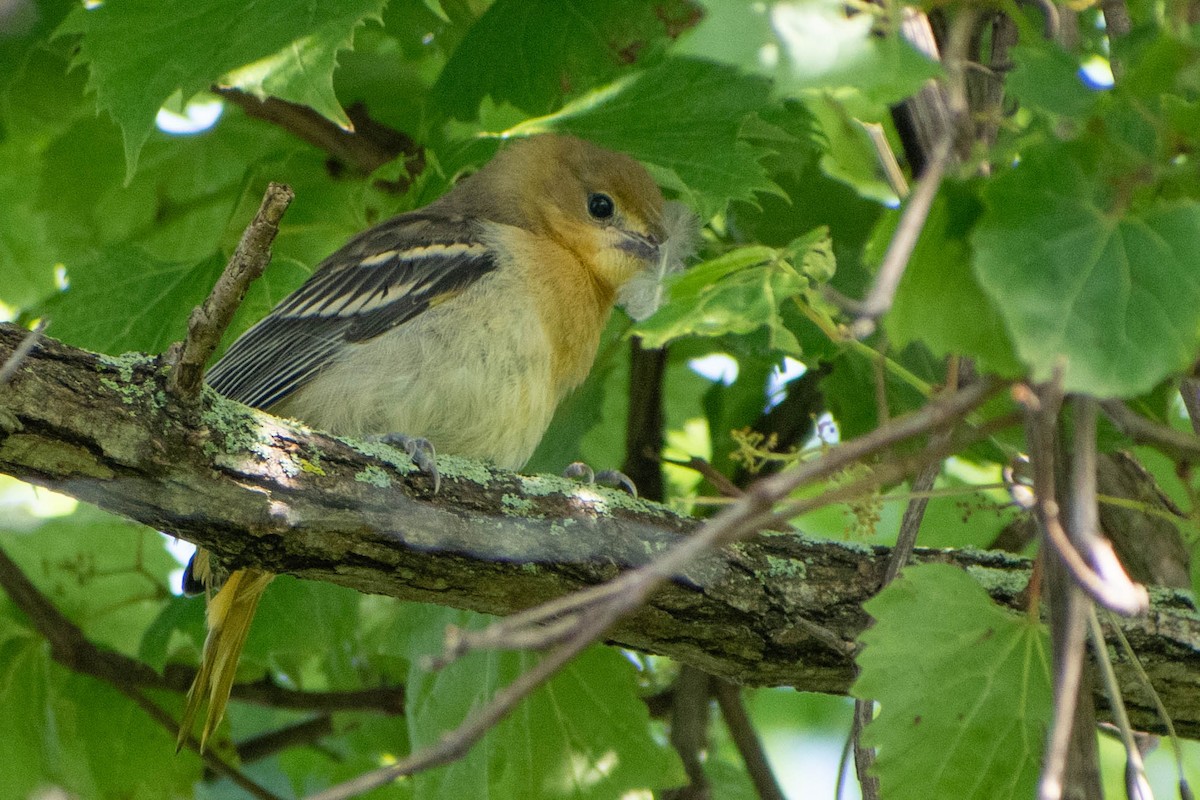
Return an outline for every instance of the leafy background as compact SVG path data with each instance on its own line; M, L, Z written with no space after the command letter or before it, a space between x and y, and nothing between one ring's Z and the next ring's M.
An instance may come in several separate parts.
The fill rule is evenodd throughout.
M797 413L818 423L802 446L859 434L923 402L944 378L944 355L970 356L983 371L1043 378L1064 358L1069 390L1129 399L1175 425L1183 412L1161 398L1196 357L1200 303L1198 174L1200 42L1177 8L1130 2L1134 33L1111 42L1094 8L1070 14L1071 47L1041 38L1038 19L1010 9L1022 28L996 143L951 174L937 199L882 332L864 343L844 340L821 286L860 298L897 222L898 192L884 178L864 126L878 124L899 152L888 108L943 71L896 36L897 6L849 18L835 0L568 0L357 0L337 3L211 0L9 0L0 12L0 316L25 321L48 316L53 337L102 352L159 351L181 336L189 309L206 294L270 179L296 188L270 267L239 313L233 336L301 282L319 260L367 224L433 200L510 136L567 131L641 158L668 194L689 204L707 225L699 263L669 286L669 304L637 329L649 346L669 345L664 396L669 458L702 457L732 476L762 453L739 431L788 398L821 397ZM931 567L912 571L867 607L878 623L867 635L857 694L881 701L881 717L869 730L887 797L1030 797L1047 709L1047 647L1041 628L997 610L960 573ZM308 794L435 739L533 658L511 654L478 656L433 675L419 668L447 624L481 624L458 611L409 607L330 586L279 579L265 598L244 656L243 675L312 691L406 684L408 716L337 713L319 747L292 748L242 766L256 781L286 796ZM670 687L677 665L597 647L586 653L460 763L377 791L376 797L646 797L684 782L662 720L646 701ZM172 736L110 687L63 669L9 599L0 603L0 797L241 797L188 752L174 757ZM0 544L90 639L155 666L195 662L203 637L201 604L174 596L182 549L156 533L0 476ZM623 462L632 321L616 313L591 380L566 402L529 470L558 471L575 458L610 467ZM746 697L791 797L829 796L850 713L846 700L764 688ZM920 540L930 546L987 546L1016 515L994 484L1020 439L1006 437L947 462ZM343 126L360 110L422 148L377 164L347 163L244 111L227 91L294 101ZM907 494L905 485L796 521L805 534L880 544L893 540ZM717 723L706 765L716 798L755 796L726 732ZM221 740L238 742L306 717L235 702ZM689 470L667 467L667 499L685 509L713 490ZM1160 484L1187 510L1193 493L1162 459L1148 459ZM1120 760L1106 743L1106 779L1120 786ZM1151 777L1166 788L1174 778L1154 756ZM917 736L905 722L916 708L930 721ZM956 725L952 695L975 711ZM1197 780L1200 756L1189 743L1186 762ZM1004 632L976 647L984 629ZM179 697L157 698L177 713Z

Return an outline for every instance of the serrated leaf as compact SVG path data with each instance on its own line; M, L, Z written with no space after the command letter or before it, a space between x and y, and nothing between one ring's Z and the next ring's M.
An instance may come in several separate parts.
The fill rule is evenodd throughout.
M227 72L272 55L319 31L326 40L345 39L365 19L378 17L384 0L350 0L346 2L298 4L280 0L247 4L238 0L134 0L122 3L102 3L86 9L78 7L59 30L63 33L81 34L79 61L89 68L89 86L96 94L98 108L111 114L122 129L126 156L126 180L135 172L139 154L152 129L158 109L178 90L185 99L204 89ZM323 59L320 68L332 68L332 59ZM298 62L285 58L281 63L294 65Z
M335 95L332 79L339 51L351 48L354 36L354 29L347 30L340 19L298 39L274 54L227 73L224 80L230 85L251 93L260 98L271 96L309 107L344 129L351 130L352 124Z
M678 785L685 779L673 749L651 738L645 704L638 698L632 665L613 650L595 645L584 652L498 724L458 762L414 776L418 797L469 798L610 798L623 796L626 792ZM442 734L458 726L473 709L477 709L500 688L536 663L538 656L519 652L476 653L433 674L414 667L407 682L410 735L414 749L436 742ZM477 627L483 622L478 615L433 607L414 608L412 613L422 615L410 644L410 663L420 663L421 657L440 651L446 624Z
M738 138L742 121L768 101L769 83L761 78L743 74L734 69L701 60L674 59L657 67L622 80L573 102L554 114L530 120L506 132L514 136L550 131L571 133L631 155L676 177L693 194L686 198L704 220L731 199L753 200L757 192L778 192L759 161L768 151Z
M1029 150L1016 167L997 178L984 191L985 210L973 235L975 275L1004 318L1019 355L1036 380L1047 380L1060 359L1065 366L1065 390L1107 397L1127 397L1145 393L1166 376L1192 363L1200 340L1200 273L1194 267L1195 254L1200 251L1200 205L1193 201L1155 202L1144 211L1130 212L1115 208L1110 189L1101 182L1095 162L1081 147L1057 144Z
M216 256L197 263L168 263L150 257L138 249L121 245L71 267L68 273L70 287L41 305L37 311L51 318L55 337L80 347L112 354L133 351L158 353L185 334L189 310L205 298L224 266L224 259Z
M929 564L906 568L898 579L864 605L876 623L859 637L865 647L857 659L861 672L851 691L854 696L879 702L880 712L864 731L864 744L879 748L875 768L884 796L897 800L948 797L967 799L1033 797L1045 733L1051 716L1050 647L1041 624L997 608L983 589L962 570L948 565Z
M785 354L801 356L800 344L781 316L781 306L810 287L810 279L787 259L782 251L762 246L740 248L693 267L671 282L669 302L649 319L634 328L634 333L641 336L646 346L658 347L683 336L719 336L727 334L747 334L764 327L768 330L770 347ZM830 272L829 263L832 258L827 231L819 230L786 248L796 261L812 260L813 269L821 276Z
M449 115L465 120L474 117L484 97L521 108L526 114L544 114L562 103L565 98L613 79L621 70L659 49L667 37L669 20L687 11L690 5L686 0L650 4L634 0L497 0L474 24L449 59L432 92Z

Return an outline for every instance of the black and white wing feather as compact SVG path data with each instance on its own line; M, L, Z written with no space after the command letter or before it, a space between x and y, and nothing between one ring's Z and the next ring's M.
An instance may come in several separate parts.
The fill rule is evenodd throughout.
M414 212L388 220L360 234L322 262L307 281L238 339L207 375L208 384L226 396L255 407L269 408L301 388L352 344L368 340L410 320L431 306L454 296L497 267L493 256L470 221L463 217Z

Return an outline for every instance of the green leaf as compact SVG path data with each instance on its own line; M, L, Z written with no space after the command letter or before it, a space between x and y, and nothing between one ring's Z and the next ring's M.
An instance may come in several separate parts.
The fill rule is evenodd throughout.
M352 129L352 123L334 94L333 78L339 51L349 49L353 43L355 27L347 29L343 20L336 20L299 39L274 54L232 71L224 77L228 84L253 94L261 99L271 96L309 107L345 129Z
M865 647L857 659L861 672L851 692L856 697L878 701L881 711L864 732L864 744L879 748L875 769L884 796L898 800L940 797L996 799L1033 796L1044 738L1051 714L1049 645L1041 625L1027 617L1017 617L997 607L978 584L963 571L947 565L931 564L906 568L900 577L864 606L876 623L859 637Z
M138 249L121 245L71 267L68 273L70 287L41 305L38 311L53 318L53 336L78 346L111 354L131 351L161 353L171 342L183 338L190 309L204 300L223 268L225 260L216 256L197 263L167 263L150 257Z
M1015 67L1005 83L1005 90L1024 104L1054 115L1085 117L1092 111L1103 94L1086 86L1080 76L1080 66L1076 58L1062 49L1057 43L1039 42L1031 45L1019 44L1011 50Z
M571 103L553 115L530 120L509 130L508 134L525 135L548 131L568 132L647 161L659 182L671 188L692 191L685 199L706 219L732 199L754 200L755 193L779 191L769 179L759 161L768 151L738 138L745 117L768 101L769 82L723 66L699 60L673 59L657 67L619 81Z
M771 21L786 59L777 75L782 91L798 93L850 88L878 103L887 104L898 102L912 95L927 81L942 75L940 64L924 56L895 30L880 35L876 29L874 15L867 13L848 14L844 3L834 0L799 0L774 3L771 12Z
M880 165L879 155L864 125L871 122L869 115L855 115L846 101L855 99L820 93L807 99L806 104L820 125L825 150L820 159L821 169L826 175L854 189L861 197L892 206L899 202L895 189L887 180Z
M455 764L415 775L417 796L455 798L483 797L560 798L614 798L634 790L656 789L683 783L682 771L673 750L650 737L647 707L638 697L633 666L613 649L596 646L589 648L519 706ZM537 663L536 655L520 652L475 653L433 674L414 667L407 682L410 732L413 749L435 743L442 734L457 727L473 709L479 709L497 690ZM413 608L418 634L410 640L410 663L419 663L421 657L440 652L446 624L477 627L484 622L478 615L431 607Z
M140 151L151 131L159 108L178 91L184 100L205 89L225 73L296 46L298 51L275 58L272 67L290 71L277 80L298 96L313 95L313 86L323 85L328 76L304 75L304 69L332 69L336 42L347 41L352 31L366 19L378 18L383 0L351 0L335 3L297 4L281 0L247 4L238 0L132 0L77 8L60 29L61 33L81 34L79 62L88 65L90 88L95 91L98 109L109 112L122 129L126 156L126 180L135 173ZM309 49L309 36L321 39L314 49ZM317 90L315 94L328 104L330 97Z
M464 120L474 118L483 99L490 96L496 103L509 103L529 114L546 114L568 97L613 79L624 68L647 59L664 45L670 20L692 12L686 0L650 4L635 0L497 0L474 24L449 59L432 93L449 115Z
M91 642L131 655L137 654L144 629L156 618L169 595L166 576L180 566L165 548L165 538L149 527L82 505L72 514L47 520L32 531L14 533L0 530L0 545L62 613L78 625Z
M297 664L312 656L334 657L355 640L360 594L351 589L326 583L302 580L287 576L278 576L264 594L245 647L245 657L264 663L283 662L289 666Z
M67 673L57 687L55 702L57 732L67 744L68 756L65 761L75 767L63 778L66 786L81 796L101 798L181 797L191 794L192 784L200 774L200 758L189 751L174 755L174 734L112 686L93 678ZM146 775L153 775L157 794L145 794Z
M832 272L832 257L827 230L817 229L781 251L763 246L742 247L691 268L671 282L669 302L652 317L635 327L634 333L642 337L646 346L658 347L683 336L719 336L731 333L746 334L765 326L769 334L770 347L782 353L798 356L802 354L799 342L785 323L781 313L784 304Z
M926 81L941 75L941 66L923 55L894 30L881 35L871 13L847 13L846 5L835 0L782 0L771 3L750 3L745 0L702 0L706 15L694 29L685 33L673 53L715 60L773 78L783 94L800 95L848 88L881 104L895 103L913 94Z
M1020 367L996 306L983 291L970 267L972 250L966 238L982 211L978 198L960 184L946 183L933 205L897 290L894 303L884 321L890 336L900 347L915 341L924 342L935 355L961 354L975 357L986 371L1009 375L1019 374ZM894 212L879 230L880 254L891 240L899 214Z
M57 732L49 730L46 710L48 657L44 642L29 634L10 637L4 635L14 627L8 614L0 615L0 729L5 733L0 738L0 762L5 765L0 771L0 797L27 798L45 780L48 757L47 750Z
M984 191L985 210L972 239L976 252L974 267L977 279L1002 314L1020 357L1038 381L1048 379L1060 359L1065 366L1065 389L1105 397L1127 397L1144 393L1169 374L1190 364L1195 359L1200 323L1200 273L1194 267L1195 253L1200 252L1200 205L1193 201L1155 202L1142 212L1124 212L1117 208L1089 153L1076 146L1058 144L1029 149L1018 165L993 181Z

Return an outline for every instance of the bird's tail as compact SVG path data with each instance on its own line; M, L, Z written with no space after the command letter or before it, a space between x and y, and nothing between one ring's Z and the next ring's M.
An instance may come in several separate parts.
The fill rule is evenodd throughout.
M201 752L222 719L236 673L239 659L260 598L273 577L273 573L257 569L246 569L232 572L215 596L210 599L207 610L208 634L204 645L200 668L190 689L177 740L177 752L191 731L195 717L204 699L208 698L208 708L200 740Z

